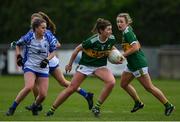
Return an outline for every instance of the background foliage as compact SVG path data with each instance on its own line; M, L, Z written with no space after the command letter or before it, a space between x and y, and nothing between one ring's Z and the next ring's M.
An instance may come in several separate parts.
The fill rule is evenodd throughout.
M143 45L148 46L158 46L164 44L179 44L180 33L180 29L178 25L180 25L180 11L179 13L180 0L173 1L171 0L153 0L149 1L139 0L53 0L49 1L43 0L29 0L31 1L23 0L6 0L0 2L0 28L0 43L2 44L8 43L19 38L29 30L30 22L30 17L32 13L40 11L47 13L57 26L57 32L56 36L61 40L61 43L79 43L86 38L91 35L91 30L96 21L97 18L102 17L110 20L113 24L113 31L116 36L120 41L120 34L117 29L116 24L116 17L118 13L123 12L129 12L132 17L134 21L133 26L136 33L139 39Z

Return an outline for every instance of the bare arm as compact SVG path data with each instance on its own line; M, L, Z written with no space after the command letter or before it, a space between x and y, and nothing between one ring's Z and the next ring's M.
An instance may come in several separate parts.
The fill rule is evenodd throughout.
M123 56L126 57L127 57L127 56L132 54L140 49L140 45L138 41L137 43L132 44L131 47L132 48L130 48L126 51L124 52Z
M21 54L21 50L19 46L16 46L16 57Z
M59 48L61 47L61 45L59 41L58 40L56 47Z
M50 53L46 59L50 60L56 55L55 51L54 51Z
M72 54L68 64L67 64L65 68L66 72L69 71L70 72L72 68L72 65L77 55L81 50L82 52L82 48L83 49L81 44L77 46L74 50Z

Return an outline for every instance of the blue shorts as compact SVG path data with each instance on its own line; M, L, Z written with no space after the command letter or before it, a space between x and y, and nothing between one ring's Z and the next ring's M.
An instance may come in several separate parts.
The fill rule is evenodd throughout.
M51 73L60 65L58 64L54 67L49 67L49 73Z
M33 69L25 68L24 71L24 73L28 72L32 72L33 73L38 77L49 77L49 74L41 73L31 70Z

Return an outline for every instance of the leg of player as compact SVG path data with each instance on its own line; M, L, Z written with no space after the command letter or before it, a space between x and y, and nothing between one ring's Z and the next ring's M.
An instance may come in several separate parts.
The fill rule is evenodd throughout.
M100 115L100 110L101 106L107 98L111 92L115 84L115 79L111 71L108 69L104 67L105 68L98 68L95 72L94 74L104 82L104 84L105 84L103 89L102 90L97 102L92 109L93 114L97 117Z
M50 78L46 77L38 77L37 79L38 91L39 89L38 94L38 96L37 96L35 101L32 106L32 114L34 115L38 115L38 110L39 112L38 106L41 105L42 101L43 102L47 95L48 87L48 82L49 84L48 79Z
M37 98L39 91L38 93L39 89L38 91L38 85L36 80L33 90L33 94L36 101L36 96ZM32 105L34 104L27 106L25 106L25 110L26 109L30 111L32 110ZM43 109L41 104L39 105L38 106L38 111L42 111L42 109Z
M12 105L9 109L7 113L5 114L8 116L12 116L14 113L18 105L28 94L34 86L34 84L36 77L34 73L30 72L26 72L24 75L25 85L23 89L19 92L15 100Z
M168 116L170 115L175 108L175 106L169 102L165 96L162 91L152 84L151 78L150 78L149 74L145 74L147 75L144 75L138 78L138 79L142 85L143 85L145 89L157 98L165 107L165 115Z
M65 79L65 78L59 67L58 67L54 69L51 73L54 78L58 81L61 86L68 87L69 86L71 82ZM91 110L93 106L93 95L95 94L86 91L86 90L83 89L79 87L76 91L78 92L76 93L78 93L85 98L88 103L88 107L90 111Z
M130 83L134 78L134 75L132 73L128 72L126 72L124 71L121 76L121 84L120 84L123 89L131 96L135 103L134 102L134 106L131 111L132 113L135 112L140 109L144 107L144 105L141 101L135 89Z
M79 72L76 72L73 77L71 81L71 84L65 89L61 92L60 93L57 97L52 106L46 114L46 116L52 116L57 108L71 95L75 92L80 85L86 77L87 76Z

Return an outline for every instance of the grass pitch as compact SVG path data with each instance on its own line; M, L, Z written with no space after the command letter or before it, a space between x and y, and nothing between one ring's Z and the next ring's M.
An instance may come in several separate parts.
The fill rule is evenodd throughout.
M172 115L168 117L164 115L164 106L154 97L143 88L138 81L135 80L132 82L140 96L145 105L143 109L138 111L135 113L129 113L134 104L132 100L123 89L119 86L120 77L116 78L116 84L112 92L108 98L103 105L101 111L101 115L99 118L95 118L92 113L88 109L87 102L83 97L76 93L72 95L69 99L56 110L54 116L50 117L45 117L45 114L51 106L59 92L63 90L63 87L60 86L56 80L51 77L49 82L49 86L48 95L46 99L43 103L43 111L37 116L32 116L32 113L24 109L25 105L29 105L35 100L31 92L21 103L17 108L15 114L9 117L5 116L6 112L12 103L18 93L24 85L23 76L13 76L0 76L0 121L60 121L180 121L180 81L176 80L153 80L154 85L161 89L170 101L176 106L176 110L172 114ZM89 77L82 83L81 87L88 91L92 92L95 94L94 98L94 102L96 102L99 95L104 84L98 79L94 77ZM67 79L71 79L68 76Z

